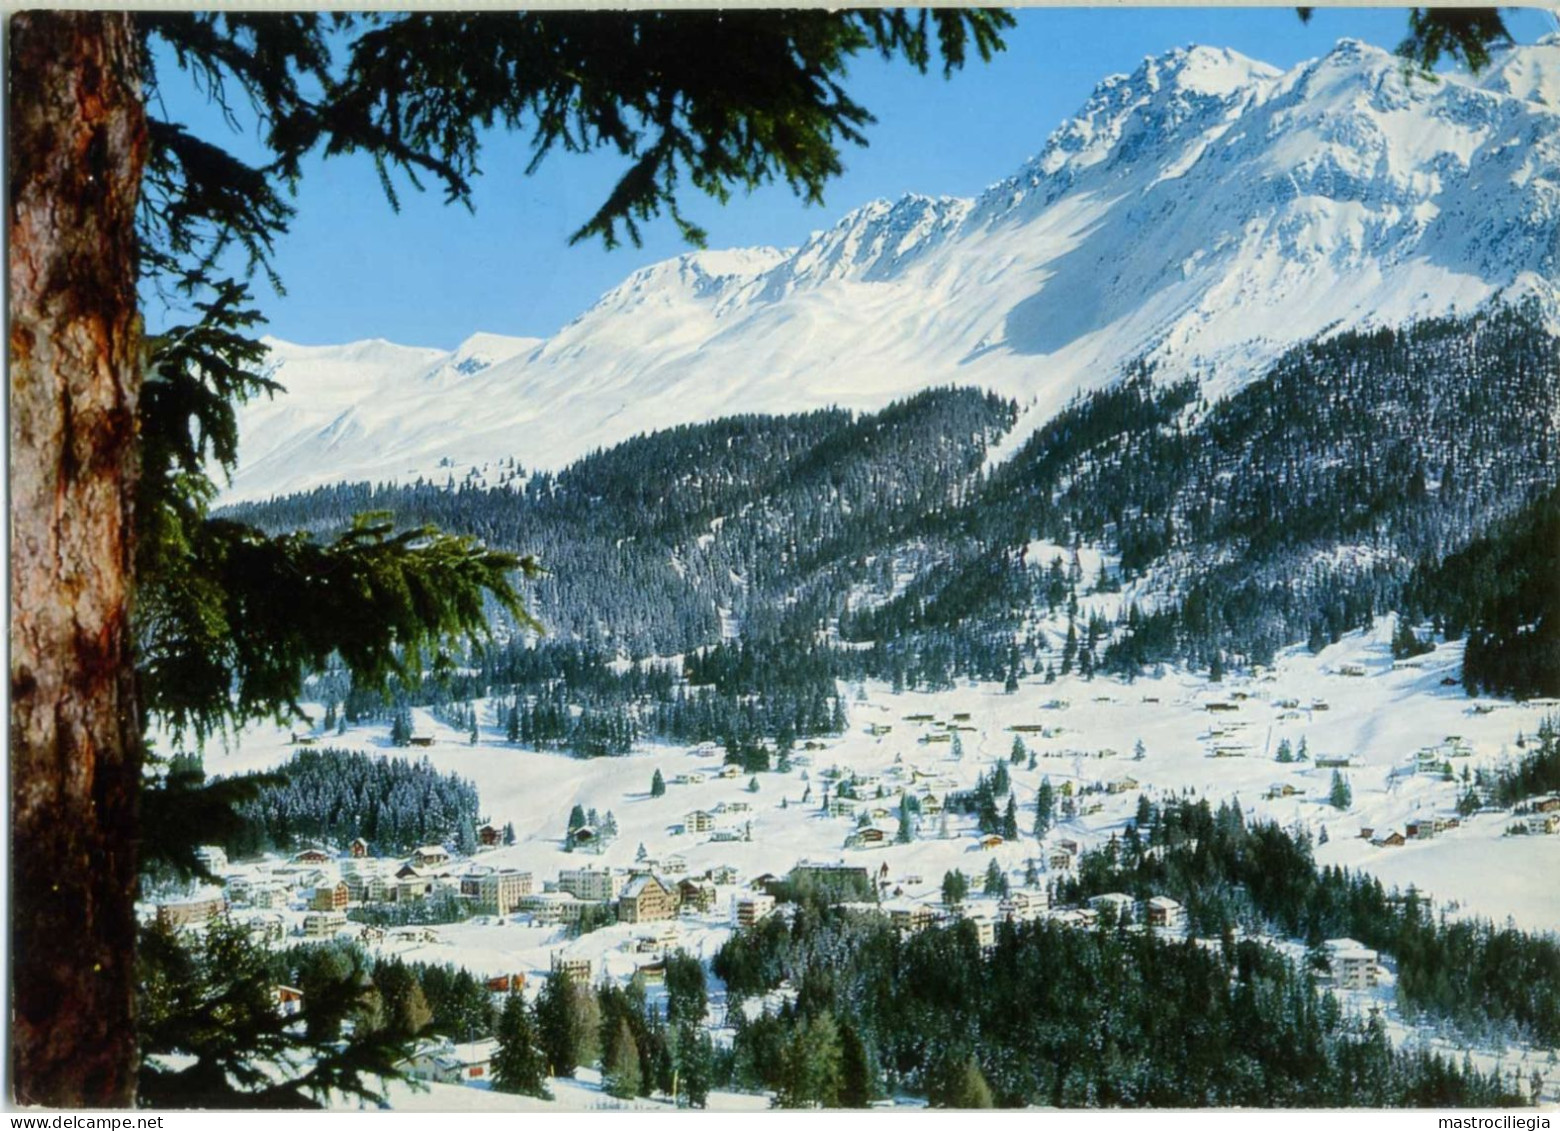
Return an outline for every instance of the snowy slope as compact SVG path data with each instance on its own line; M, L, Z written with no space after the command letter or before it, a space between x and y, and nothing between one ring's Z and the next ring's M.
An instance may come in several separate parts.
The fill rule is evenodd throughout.
M1020 436L1079 390L1109 382L1124 362L1149 353L1169 376L1203 373L1215 394L1237 387L1289 344L1344 326L1388 324L1534 294L1560 325L1560 36L1506 53L1478 80L1409 78L1397 57L1352 40L1286 73L1223 49L1176 50L1102 82L1078 116L1059 127L1036 157L974 201L912 196L865 205L792 250L758 249L691 253L638 271L547 341L476 337L452 354L373 343L307 348L272 342L275 373L292 394L245 410L241 466L228 498L250 498L345 479L454 478L510 456L530 467L554 467L643 431L740 412L790 412L830 404L869 409L934 383L981 384L1028 406Z

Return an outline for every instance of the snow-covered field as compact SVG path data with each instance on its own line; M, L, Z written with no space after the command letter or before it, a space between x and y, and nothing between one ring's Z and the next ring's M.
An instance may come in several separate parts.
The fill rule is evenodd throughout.
M408 752L390 748L385 727L355 729L327 743L419 757L475 781L490 821L515 825L518 843L481 854L482 863L531 870L539 881L582 863L627 868L642 844L652 857L682 856L691 876L728 864L745 880L767 871L779 875L801 860L887 865L893 878L921 875L905 895L933 894L945 870L958 867L978 877L992 856L1016 872L1042 847L1028 834L1036 789L1044 775L1058 788L1133 779L1139 787L1088 798L1102 808L1063 823L1051 834L1094 844L1125 828L1141 792L1154 796L1187 790L1329 836L1317 850L1318 862L1360 868L1474 914L1541 930L1560 930L1560 837L1507 837L1508 817L1481 813L1430 841L1378 848L1358 836L1363 826L1381 833L1422 816L1451 815L1461 783L1414 771L1415 752L1458 736L1471 754L1451 759L1456 773L1513 760L1553 707L1469 699L1461 687L1441 684L1460 670L1460 645L1444 645L1411 669L1392 670L1389 619L1314 656L1302 649L1285 653L1270 673L1230 676L1220 683L1177 671L1128 683L1104 678L1026 679L1015 695L989 683L942 692L893 694L883 685L846 688L850 730L799 754L811 764L758 776L759 791L748 793L748 775L721 780L719 750L647 745L625 758L586 760L510 747L485 704L480 744L416 711L415 730L435 736L432 747ZM936 794L969 787L1012 749L1015 725L1047 728L1018 735L1036 756L1036 769L1010 765L1025 835L990 852L979 849L971 818L952 818L947 840L933 821L912 844L846 849L855 820L823 814L821 770L836 766L881 780L860 805L897 812L899 786L918 770ZM548 950L535 929L505 924L440 929L474 969L512 965L511 956ZM233 750L208 757L208 770L223 774L274 767L292 755L288 728L260 727L244 732ZM615 814L621 832L599 855L565 853L562 837L573 805ZM736 802L752 808L718 816L716 827L751 833L732 843L672 832L688 811ZM1332 771L1314 762L1345 755L1353 805L1343 813L1327 803ZM905 718L923 714L946 723L961 714L963 759L954 759L949 742L921 743L941 727ZM1312 761L1282 764L1273 759L1284 739L1296 749L1304 739ZM570 953L612 946L612 930L571 943ZM718 946L719 927L693 930L689 943ZM663 798L649 797L650 779L658 768L668 785ZM1246 756L1212 757L1214 745L1247 747ZM1288 798L1264 796L1283 783L1300 792ZM1235 703L1235 711L1208 712L1208 703ZM702 773L699 784L676 784L677 777ZM1364 675L1338 674L1352 664Z

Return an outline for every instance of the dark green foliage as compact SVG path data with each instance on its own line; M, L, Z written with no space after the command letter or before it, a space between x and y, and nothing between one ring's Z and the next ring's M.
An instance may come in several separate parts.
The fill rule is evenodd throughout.
M1328 798L1330 804L1335 808L1341 810L1347 810L1352 804L1352 790L1346 778L1339 771L1334 770L1331 781Z
M550 1099L551 1095L546 1086L546 1072L538 1041L537 1028L530 1008L519 993L511 993L506 1000L497 1027L498 1048L492 1060L493 1088L497 1091Z
M551 973L538 997L536 1010L540 1045L552 1076L572 1077L580 1063L580 1051L586 1039L580 1028L580 1011L576 1002L577 988L573 979L567 972L556 970Z
M604 1058L603 1085L608 1094L623 1099L632 1099L640 1093L643 1082L638 1044L627 1019L620 1019L607 1046L608 1050Z
M1407 587L1406 604L1430 618L1449 637L1467 636L1462 677L1469 691L1521 697L1560 696L1560 586L1554 582L1560 575L1560 487L1555 488L1439 564L1420 567Z
M287 851L307 845L342 846L361 836L377 855L395 855L454 837L462 821L474 821L481 809L475 786L454 774L439 774L426 759L416 763L327 747L297 751L277 773L253 778L242 776L226 781L258 784L256 795L240 802L232 812L240 825L220 842L232 857L245 856L268 850Z
M1512 806L1544 794L1560 793L1560 735L1553 717L1545 720L1538 732L1538 748L1522 756L1514 767L1503 768L1492 773L1481 773L1479 783L1497 806Z
M651 798L658 798L665 795L666 790L666 785L662 774L659 768L654 771L649 792Z
M1510 44L1513 40L1497 8L1413 8L1409 15L1410 32L1397 48L1398 54L1415 63L1426 77L1433 78L1433 68L1444 58L1461 61L1476 74L1490 63L1490 46Z
M957 907L968 894L969 886L967 878L961 870L951 870L946 872L941 885L942 902L949 907Z
M138 1097L141 1104L155 1108L263 1109L321 1107L329 1094L379 1099L383 1081L397 1077L396 1063L410 1051L399 1035L371 1024L376 1011L367 970L360 953L341 951L321 952L308 971L285 969L286 982L305 989L305 1018L283 1017L277 1006L278 961L253 939L247 927L219 917L201 935L181 934L153 926L143 930L138 950L138 1022L142 1060ZM341 1039L345 1020L357 1022L350 1039Z
M797 1002L752 1020L738 1019L731 1068L733 1086L774 1088L780 1102L819 1103L826 1091L808 1082L829 1077L803 1054L811 1037L833 1028L843 1063L850 1059L843 1033L854 1032L878 1074L873 1090L910 1092L946 1106L1171 1107L1295 1107L1492 1106L1521 1104L1498 1080L1433 1055L1393 1050L1378 1022L1348 1022L1306 971L1273 948L1249 940L1233 942L1228 954L1190 942L1170 942L1151 933L1077 930L1047 922L1002 926L992 951L983 954L971 923L902 936L881 918L834 910L801 916L789 930L741 932L720 949L715 968L765 970L754 987L730 990L743 996L770 991L784 978L797 988Z
M1262 923L1278 935L1315 942L1334 937L1351 937L1396 959L1398 1000L1406 1012L1444 1019L1466 1030L1484 1032L1499 1026L1546 1046L1560 1040L1560 941L1482 922L1437 920L1432 907L1415 893L1388 893L1376 879L1335 868L1316 868L1308 839L1268 822L1246 823L1237 806L1178 801L1155 809L1151 835L1144 841L1115 842L1083 855L1075 875L1059 884L1057 899L1071 902L1115 890L1141 899L1160 893L1183 903L1193 933L1216 936L1238 923Z
M256 320L242 287L223 282L195 326L177 327L153 346L148 392L140 404L143 451L137 501L137 661L145 708L165 720L176 736L191 735L198 741L251 719L302 714L298 706L305 669L322 668L335 656L366 687L383 688L392 676L410 679L426 665L446 663L449 647L490 633L489 601L523 624L532 625L510 580L515 571L535 572L533 560L484 548L472 538L442 534L429 526L397 531L384 515L361 515L328 543L303 533L269 535L252 526L207 514L216 489L206 474L211 465L230 472L236 458L235 402L276 390L273 382L255 375L263 350L244 333Z

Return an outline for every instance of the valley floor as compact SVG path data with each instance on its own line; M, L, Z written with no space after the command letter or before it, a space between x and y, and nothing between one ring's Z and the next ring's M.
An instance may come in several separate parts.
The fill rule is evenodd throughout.
M1463 784L1440 771L1415 772L1417 753L1430 747L1446 752L1454 773L1513 761L1555 705L1472 700L1456 684L1461 646L1445 645L1407 667L1393 667L1388 622L1313 655L1302 649L1283 654L1274 670L1220 682L1175 671L1135 681L1030 678L1012 695L995 685L963 686L946 692L893 694L883 685L844 688L851 722L845 735L800 747L791 773L770 773L721 778L722 751L648 745L628 757L584 760L510 747L489 704L479 704L479 743L416 711L415 731L433 736L432 746L407 752L390 747L385 727L351 729L322 743L427 759L476 782L488 820L515 826L517 843L479 853L481 864L531 871L538 889L562 869L591 865L627 869L642 850L664 864L678 856L691 877L726 866L735 882L719 885L715 910L663 923L618 924L569 940L558 926L530 926L523 915L490 916L432 929L431 941L375 943L409 960L451 962L485 976L547 971L557 958L589 959L593 977L629 978L645 959L640 937L709 959L730 934L730 900L763 873L782 875L798 862L844 862L887 872L887 887L901 901L935 903L945 871L962 868L975 890L993 858L1019 889L1033 859L1043 887L1051 848L1064 837L1089 848L1125 831L1142 793L1157 798L1190 792L1307 829L1318 839L1317 860L1374 873L1390 886L1416 887L1454 915L1481 917L1535 931L1560 931L1560 835L1509 836L1510 813L1478 813L1431 839L1388 848L1371 842L1420 819L1451 817ZM892 843L901 787L927 790L940 797L972 785L999 761L1008 762L1024 836L985 850L969 816L925 817L912 844ZM820 806L827 775L834 766L871 781L857 806L888 832L883 848L845 847L858 822L853 815L829 816ZM206 765L213 774L275 767L294 752L285 728L254 728ZM437 1085L424 1093L397 1087L393 1106L415 1110L515 1110L538 1102ZM621 834L598 855L564 852L563 836L574 805L614 814ZM1081 810L1038 842L1031 834L1036 790L1046 776L1058 791L1071 784ZM558 1084L555 1103L573 1110L615 1104L585 1076ZM1347 811L1328 803L1333 760L1353 793ZM716 813L714 832L680 832L693 810ZM1309 761L1279 764L1274 755L1284 739L1297 750L1304 739ZM1035 767L1008 761L1016 735L1035 756ZM765 1106L764 1097L712 1097L712 1106ZM710 1003L718 1040L724 1004L717 984ZM668 785L663 797L650 797L651 778L658 769ZM1397 1040L1430 1039L1398 1025Z

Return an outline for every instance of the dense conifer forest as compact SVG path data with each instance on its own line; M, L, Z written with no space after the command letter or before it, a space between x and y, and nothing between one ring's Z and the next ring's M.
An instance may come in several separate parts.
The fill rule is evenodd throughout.
M751 1019L739 1012L729 1071L733 1085L774 1089L782 1106L846 1106L904 1090L940 1106L1181 1107L1443 1107L1515 1105L1524 1101L1492 1076L1439 1056L1391 1048L1380 1018L1347 1017L1331 993L1318 993L1314 975L1264 942L1228 939L1222 948L1113 927L1085 931L1048 922L1000 925L994 947L982 950L968 922L902 936L881 917L803 905L790 921L777 916L737 935L718 952L714 967L734 996L756 997L789 983L795 996Z
M1210 668L1270 662L1279 648L1305 642L1316 650L1388 612L1403 612L1415 641L1468 636L1468 689L1524 695L1555 692L1560 680L1555 587L1560 458L1560 346L1531 308L1499 308L1394 330L1343 333L1295 348L1261 377L1222 400L1207 398L1220 373L1165 385L1144 365L1064 409L999 464L985 457L1016 422L1019 406L971 389L933 389L871 415L830 410L785 417L745 416L643 436L551 475L502 466L479 482L394 486L344 485L236 509L238 516L276 529L340 530L356 512L379 510L538 554L549 571L531 597L550 634L539 641L512 632L485 653L459 658L446 681L397 691L394 702L443 704L507 696L506 717L482 720L520 744L590 755L621 753L635 741L788 741L843 725L835 680L877 677L900 687L942 688L963 677L1006 682L1043 673L1135 673L1164 662ZM326 672L313 692L358 720L390 709ZM1091 593L1124 593L1117 615L1080 609ZM1109 564L1085 577L1076 547L1099 547Z
M298 750L277 772L284 781L262 786L257 797L235 807L242 826L223 845L234 858L312 846L343 848L357 836L366 839L374 855L399 855L421 845L457 842L476 848L475 823L479 816L479 799L474 785L456 775L438 773L426 759L419 762L328 748Z

